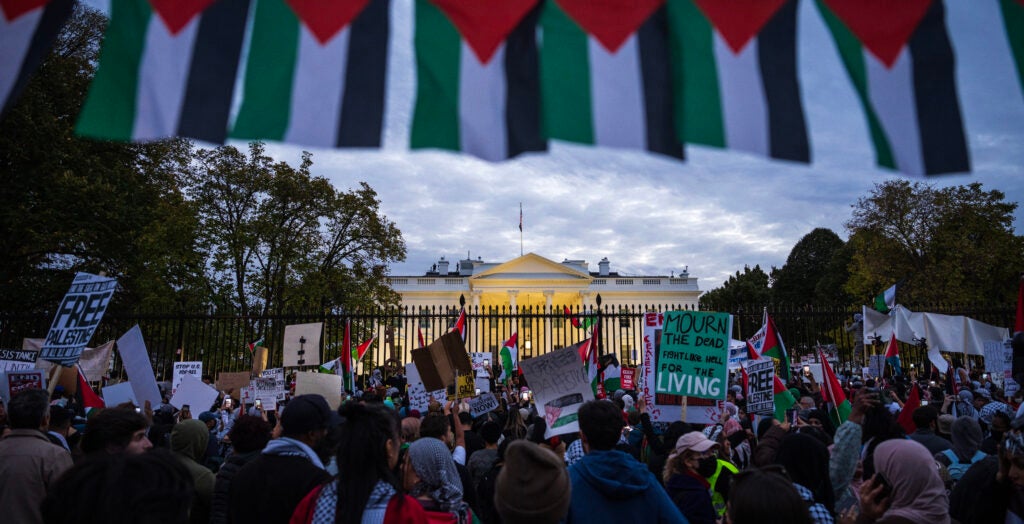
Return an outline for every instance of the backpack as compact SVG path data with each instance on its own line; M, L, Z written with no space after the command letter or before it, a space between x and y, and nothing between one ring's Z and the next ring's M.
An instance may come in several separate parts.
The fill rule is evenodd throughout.
M979 450L974 455L969 463L962 463L953 451L949 449L942 451L942 453L950 462L950 464L946 468L950 477L954 482L959 480L973 464L978 462L985 458L987 455Z

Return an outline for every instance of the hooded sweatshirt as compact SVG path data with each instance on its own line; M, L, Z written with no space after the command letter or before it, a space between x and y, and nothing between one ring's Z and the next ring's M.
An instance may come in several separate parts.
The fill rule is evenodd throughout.
M205 456L209 434L208 428L204 422L190 418L175 425L171 433L171 449L179 460L189 470L195 485L195 491L190 516L190 523L208 523L210 519L210 511L215 482L215 476L211 471L200 463Z
M570 507L565 522L569 524L577 523L614 522L681 523L688 522L646 466L628 454L617 450L593 450L569 468L572 491Z

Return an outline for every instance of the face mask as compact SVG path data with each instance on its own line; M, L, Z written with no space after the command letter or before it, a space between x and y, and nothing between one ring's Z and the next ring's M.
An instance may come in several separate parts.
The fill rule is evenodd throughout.
M701 476L706 478L711 476L715 473L717 466L717 458L713 456L699 459L698 464L697 473Z

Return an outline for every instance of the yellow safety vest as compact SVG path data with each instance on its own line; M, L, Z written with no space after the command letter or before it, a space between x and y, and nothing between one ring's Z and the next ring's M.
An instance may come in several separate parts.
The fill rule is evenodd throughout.
M709 483L712 497L712 502L716 513L719 517L724 516L726 509L726 502L723 496L715 490L716 483L723 469L727 469L734 474L738 473L738 469L728 461L721 459L717 459L717 465L715 473L711 477L707 479Z

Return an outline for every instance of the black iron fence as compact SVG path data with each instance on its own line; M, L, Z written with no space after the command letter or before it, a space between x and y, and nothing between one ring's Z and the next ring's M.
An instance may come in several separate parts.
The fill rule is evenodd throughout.
M281 366L284 326L320 322L324 325L321 362L337 358L342 349L346 321L351 323L352 345L376 337L360 368L366 368L410 362L410 353L423 340L429 343L454 325L459 315L459 306L441 306L393 308L344 314L326 313L288 313L253 316L216 313L108 313L94 335L91 346L117 338L136 324L140 325L158 379L169 379L173 361L202 361L207 372L248 370L254 361L247 346L261 337L269 350L267 367ZM595 307L586 311L571 306L571 317L564 314L562 305L550 308L467 307L466 344L469 351L496 353L513 332L518 333L519 358L530 358L589 338L589 328L573 326L573 317L585 326L588 320L599 326L601 353L615 353L624 366L639 365L645 312L681 309L680 305L647 305ZM846 330L860 309L810 306L771 306L769 310L793 359L812 353L816 344L835 345L842 368L852 363L855 334ZM44 338L53 316L41 314L0 313L0 348L21 348L24 338ZM1013 305L939 305L909 307L913 310L966 316L997 326L1012 326L1014 311ZM762 326L763 307L737 306L728 311L735 316L733 338L748 338ZM904 344L900 348L905 362L927 362L923 348ZM111 371L116 376L122 372L120 360L115 356Z

